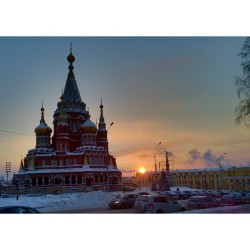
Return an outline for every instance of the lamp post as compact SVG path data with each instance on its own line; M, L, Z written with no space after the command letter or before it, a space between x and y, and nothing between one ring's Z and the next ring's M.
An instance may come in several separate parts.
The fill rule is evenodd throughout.
M8 173L12 172L11 171L11 162L6 162L6 166L7 180L7 187L8 185Z
M162 143L160 142L155 146L154 151L154 159L155 171L154 182L155 188L154 188L156 192L157 186L157 171L156 156L156 151L157 147Z

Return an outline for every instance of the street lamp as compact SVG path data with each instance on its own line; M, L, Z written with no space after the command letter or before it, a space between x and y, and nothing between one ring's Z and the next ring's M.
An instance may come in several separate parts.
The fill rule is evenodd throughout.
M6 162L6 166L7 180L7 187L8 185L8 173L12 172L11 171L11 162Z
M154 188L156 191L157 187L156 183L157 181L157 175L156 177L157 173L157 170L156 157L155 153L157 148L161 143L160 141L155 147L154 150L154 159L155 171L154 182L155 188Z

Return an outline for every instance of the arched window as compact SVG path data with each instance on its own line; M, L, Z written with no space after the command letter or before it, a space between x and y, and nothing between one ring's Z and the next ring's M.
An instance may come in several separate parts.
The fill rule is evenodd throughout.
M65 184L69 184L69 176L66 176L65 180Z
M78 176L77 180L77 184L82 184L82 177L80 176Z
M74 176L72 176L72 184L76 184L76 177Z
M33 177L32 180L32 186L36 186L36 177Z
M38 180L38 185L42 185L42 177L39 177Z
M99 157L99 164L102 165L104 164L104 159L102 154L100 154Z
M61 178L60 177L56 177L55 180L55 185L61 184Z
M44 180L44 185L48 185L49 184L48 177L45 177Z
M95 183L98 183L98 176L95 176Z
M93 165L93 156L91 154L89 157L89 164L92 165Z
M98 156L96 154L94 157L94 164L97 165L98 163Z

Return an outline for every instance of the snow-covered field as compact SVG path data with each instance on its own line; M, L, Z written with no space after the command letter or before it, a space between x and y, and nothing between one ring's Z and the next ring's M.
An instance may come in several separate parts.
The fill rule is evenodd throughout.
M117 195L120 193L118 192L114 192L92 191L94 192L78 193L68 193L53 195L49 194L40 196L19 196L17 201L16 197L10 198L0 198L0 206L17 205L23 205L32 207L37 209L42 212L56 211L60 211L72 209L83 208L101 208L108 207L108 202Z

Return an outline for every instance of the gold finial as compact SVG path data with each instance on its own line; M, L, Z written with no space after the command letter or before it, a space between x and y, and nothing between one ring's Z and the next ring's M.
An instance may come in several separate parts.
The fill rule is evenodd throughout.
M41 114L41 118L40 123L43 122L45 122L44 117L44 110L45 110L43 106L43 102L42 101Z

